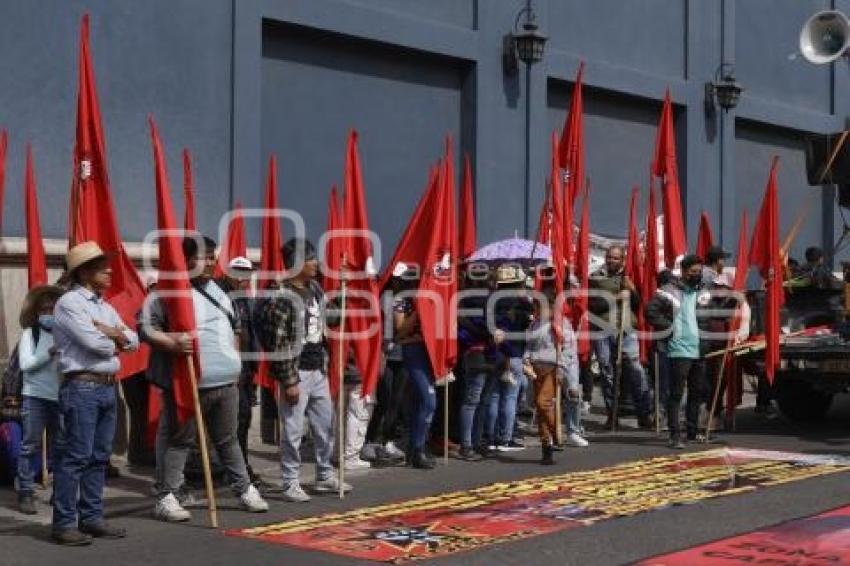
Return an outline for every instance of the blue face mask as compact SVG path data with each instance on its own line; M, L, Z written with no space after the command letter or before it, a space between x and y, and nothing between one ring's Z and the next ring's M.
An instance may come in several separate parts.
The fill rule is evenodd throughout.
M52 330L54 323L54 315L50 314L43 314L38 316L38 321L40 326L47 330Z

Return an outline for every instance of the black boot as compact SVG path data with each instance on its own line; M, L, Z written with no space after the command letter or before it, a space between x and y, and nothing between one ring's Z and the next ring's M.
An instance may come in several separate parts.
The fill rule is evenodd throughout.
M421 469L431 469L435 467L435 461L427 456L421 449L420 451L415 452L411 458L411 464L414 468Z
M542 454L541 465L554 465L553 452L553 448L549 445L542 445Z

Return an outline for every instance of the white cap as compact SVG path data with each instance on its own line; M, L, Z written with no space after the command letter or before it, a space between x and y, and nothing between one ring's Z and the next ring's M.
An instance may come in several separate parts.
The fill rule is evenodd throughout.
M408 265L403 262L397 262L393 269L392 275L395 277L400 277L404 275L408 270Z
M229 268L233 270L253 270L253 266L252 262L248 259L242 256L238 256L231 259L229 263Z

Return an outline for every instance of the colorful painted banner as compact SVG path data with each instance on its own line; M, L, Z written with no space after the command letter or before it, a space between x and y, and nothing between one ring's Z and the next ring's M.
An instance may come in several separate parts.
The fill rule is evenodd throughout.
M762 530L717 541L682 551L652 558L639 562L637 566L678 566L684 564L691 566L726 566L762 564L793 566L806 566L850 564L850 506L845 506L822 514L792 521Z
M736 449L719 449L637 461L600 469L494 484L470 490L285 522L256 528L228 531L228 535L245 537L374 561L398 563L435 557L593 524L600 521L692 503L711 498L749 492L766 487L848 470L850 459L837 457Z

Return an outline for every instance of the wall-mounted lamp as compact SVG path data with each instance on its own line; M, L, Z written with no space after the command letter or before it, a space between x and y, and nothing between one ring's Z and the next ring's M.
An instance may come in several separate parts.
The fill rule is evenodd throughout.
M722 64L716 69L714 81L705 83L705 98L706 112L709 114L714 114L715 104L719 105L724 111L728 111L736 107L739 101L741 94L744 89L736 82L734 75L734 66L730 64Z
M515 75L518 69L518 60L529 66L541 61L543 57L545 45L548 39L546 35L542 33L534 22L536 16L529 3L517 15L512 33L505 36L503 46L503 67L506 75ZM519 28L519 21L524 14L526 19L521 31Z

